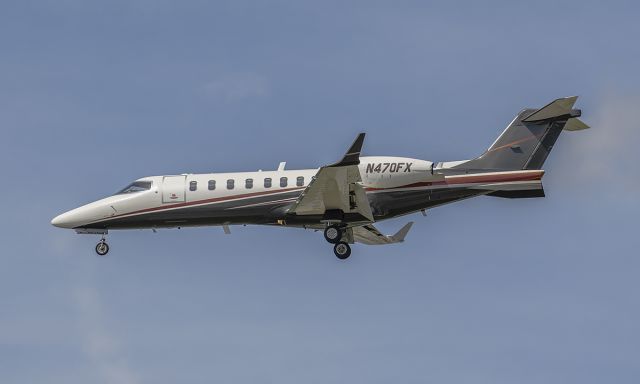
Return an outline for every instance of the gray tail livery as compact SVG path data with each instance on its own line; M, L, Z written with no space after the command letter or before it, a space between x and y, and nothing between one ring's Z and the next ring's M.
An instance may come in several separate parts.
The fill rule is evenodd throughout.
M541 169L545 161L562 130L572 131L590 128L577 118L581 115L580 109L572 109L578 97L576 96L557 99L539 109L526 109L521 111L494 143L479 157L459 165L455 168L469 170L493 170L497 171L514 170L528 170Z

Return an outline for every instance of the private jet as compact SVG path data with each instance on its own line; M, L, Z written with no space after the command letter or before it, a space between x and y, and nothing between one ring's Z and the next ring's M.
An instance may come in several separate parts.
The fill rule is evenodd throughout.
M275 171L150 176L138 179L115 194L61 214L50 222L57 227L72 229L81 234L102 235L94 250L103 257L110 251L105 237L110 230L176 228L199 226L221 226L226 234L230 232L229 226L254 224L301 228L323 231L325 240L332 245L335 256L342 260L350 257L352 244L383 245L403 242L413 223L409 222L395 234L385 235L374 226L376 222L419 212L424 215L428 209L476 196L487 196L512 199L544 197L542 166L561 132L582 130L589 127L579 119L582 111L573 108L578 96L557 99L539 109L525 109L519 112L493 144L478 157L470 160L438 162L402 157L378 156L360 156L366 133L360 133L339 162L313 169L288 170L283 162Z

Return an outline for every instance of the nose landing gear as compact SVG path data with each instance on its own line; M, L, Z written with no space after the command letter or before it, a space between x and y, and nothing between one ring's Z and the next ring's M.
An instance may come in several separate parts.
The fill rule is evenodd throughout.
M105 256L109 251L109 246L106 242L104 236L96 246L95 249L96 253L100 256Z

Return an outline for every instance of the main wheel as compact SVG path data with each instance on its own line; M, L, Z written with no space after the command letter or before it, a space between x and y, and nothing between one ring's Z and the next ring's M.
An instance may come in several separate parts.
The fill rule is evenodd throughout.
M335 225L331 225L324 229L324 236L327 242L334 244L338 243L341 240L342 236L342 231L339 226Z
M109 251L109 247L107 243L105 241L101 241L96 245L95 249L96 253L101 256L105 256Z
M334 253L338 258L342 260L346 259L350 256L351 252L351 249L348 243L344 242L339 242L334 245Z

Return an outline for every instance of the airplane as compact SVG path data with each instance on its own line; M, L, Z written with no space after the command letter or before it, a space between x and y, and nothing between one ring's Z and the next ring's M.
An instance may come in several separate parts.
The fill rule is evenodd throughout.
M402 157L378 156L360 156L366 133L360 133L340 161L314 169L287 170L283 161L276 171L170 175L143 177L133 182L115 194L56 216L50 223L57 227L73 229L78 233L103 235L94 250L102 257L110 251L105 236L110 230L176 228L199 226L222 226L225 233L230 233L229 226L253 224L303 228L323 231L325 240L333 246L335 256L343 261L351 255L351 244L383 245L403 242L413 223L409 222L393 235L382 234L373 224L380 221L419 212L426 216L426 210L476 196L489 196L503 198L527 198L544 197L542 166L562 131L579 131L590 127L579 119L582 110L573 109L577 96L556 99L540 109L525 109L519 112L493 144L478 157L470 160L438 162Z

